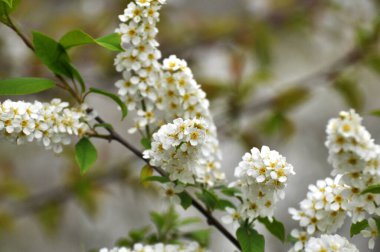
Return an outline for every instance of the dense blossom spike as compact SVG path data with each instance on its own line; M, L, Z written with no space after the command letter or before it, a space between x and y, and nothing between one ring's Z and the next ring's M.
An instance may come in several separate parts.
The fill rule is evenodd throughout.
M130 133L139 132L146 133L147 128L157 128L178 118L189 119L197 118L206 121L208 130L208 140L203 149L199 163L203 168L197 167L197 181L210 185L224 179L225 175L220 170L220 161L221 157L216 128L209 110L209 103L205 94L195 80L192 73L185 60L178 59L174 54L160 62L161 54L158 48L159 43L155 39L158 32L157 25L159 18L159 10L166 1L153 1L137 1L131 2L119 18L122 23L116 31L121 35L124 52L118 54L115 60L116 69L123 73L123 79L116 82L119 96L127 105L130 110L136 110L137 114L134 126L129 131Z
M208 125L203 119L184 120L179 118L170 123L162 126L157 132L153 134L152 149L144 151L144 158L149 159L151 165L163 168L169 175L170 179L174 181L177 180L183 183L187 183L192 184L196 181L201 182L205 182L209 174L204 165L204 157L207 157L208 153L208 143L212 137L209 132ZM218 179L223 179L223 176Z
M88 123L92 120L92 117L86 113L86 104L76 108L68 108L69 104L58 99L54 99L49 103L43 103L36 101L32 103L20 101L15 102L8 99L0 104L0 134L2 138L16 143L20 145L29 142L35 142L43 146L47 149L52 149L57 153L62 152L62 145L66 145L70 144L72 136L82 137L89 129Z
M267 146L263 146L260 150L256 148L251 149L251 152L245 154L235 171L235 176L239 180L231 184L241 189L241 196L243 203L239 206L238 213L234 211L229 211L232 217L223 219L228 221L229 220L238 220L238 216L244 220L246 219L253 220L258 217L272 217L276 202L285 197L284 189L286 186L289 176L295 174L292 165L286 162L286 158L279 154L277 151L271 150Z

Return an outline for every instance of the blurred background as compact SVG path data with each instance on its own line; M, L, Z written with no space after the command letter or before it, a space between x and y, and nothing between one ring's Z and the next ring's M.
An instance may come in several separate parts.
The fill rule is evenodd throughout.
M223 156L223 168L231 181L234 169L244 153L254 146L267 145L283 154L294 167L297 174L288 183L286 199L277 206L276 217L285 223L288 231L297 225L286 211L290 207L296 207L306 195L308 185L328 176L332 168L327 162L327 150L324 146L326 125L329 118L338 116L339 111L354 108L364 116L364 124L376 141L380 141L380 119L370 115L370 111L380 108L379 96L380 92L380 16L379 1L371 0L168 0L168 4L163 8L159 28L159 40L164 57L174 54L188 61L198 81L207 93L218 129ZM0 145L0 252L36 251L84 251L105 246L110 248L119 239L126 236L129 230L149 224L149 212L166 208L165 203L158 199L155 188L141 186L139 179L139 170L144 165L118 144L98 140L96 144L98 148L99 158L93 170L81 177L74 160L73 148L69 147L59 156L32 145L16 146L2 141ZM112 33L118 25L117 15L121 14L129 1L122 0L40 0L22 1L13 16L16 22L27 35L36 30L58 39L68 31L79 28L96 37ZM53 77L12 31L4 26L0 26L0 78L27 76ZM113 61L115 54L95 46L85 46L71 51L71 57L89 85L115 92L114 82L122 76L114 70ZM88 100L90 104L132 142L139 143L138 137L127 133L128 126L132 123L133 113L121 124L114 103L95 95ZM210 245L211 250L229 252L235 249L213 229ZM56 89L37 96L23 97L19 99L47 101L56 96L74 103L66 93ZM287 247L263 230L267 238L267 251L276 252L287 251ZM352 240L362 252L368 251L367 240L356 236ZM349 223L340 232L349 238ZM191 216L199 215L195 210L191 209L184 214ZM378 243L374 251L380 250Z

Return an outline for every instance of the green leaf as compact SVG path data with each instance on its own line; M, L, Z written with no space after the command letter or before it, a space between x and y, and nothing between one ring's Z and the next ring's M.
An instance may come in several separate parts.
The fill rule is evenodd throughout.
M297 107L306 101L310 96L310 92L307 88L303 87L292 87L278 95L275 100L274 105L276 111L287 112Z
M12 79L0 80L0 95L23 95L37 93L55 87L55 83L52 81L48 79L38 78L14 78Z
M265 238L254 229L250 227L244 226L240 226L242 227L239 227L236 233L236 235L242 250L242 252L264 252L265 250Z
M375 116L380 117L380 108L379 110L374 110L369 112L371 113L368 114Z
M95 40L99 45L112 51L123 51L123 49L121 47L121 38L120 34L114 33L102 37Z
M8 18L9 14L15 10L20 0L0 0L0 21L8 25L9 25Z
M221 193L222 193L227 196L234 197L235 195L240 193L240 190L236 189L238 188L230 187L225 187L227 188L223 188L221 191Z
M74 30L67 33L60 39L59 43L66 49L82 45L92 44L96 42L95 41L90 35L86 33L81 30Z
M353 223L350 228L350 236L353 237L353 236L358 234L367 227L368 227L368 221L366 220L361 221L356 223Z
M121 110L122 114L122 119L123 119L127 116L128 112L128 110L125 104L125 103L122 102L119 97L114 94L106 92L106 91L98 89L92 88L91 87L89 93L96 93L102 95L103 95L110 98L117 103Z
M361 111L363 107L364 103L364 97L360 88L359 89L358 83L354 80L341 77L343 78L340 78L335 82L333 87L339 92L347 104L349 106L356 109L357 111Z
M219 200L217 195L212 191L211 191L204 189L203 189L201 193L198 193L196 194L199 199L210 209L213 210L217 207L218 201Z
M60 39L60 43L64 48L68 49L79 46L92 44L96 44L112 51L123 51L123 50L120 45L121 43L121 38L119 34L115 33L96 39L95 39L90 35L81 30L74 30L67 33Z
M141 143L145 150L151 149L151 140L148 138L142 138L140 142L141 142Z
M90 167L94 164L97 158L97 150L88 138L83 138L76 144L75 149L76 160L80 168L81 174L83 174L87 172Z
M57 74L63 75L72 79L73 78L73 74L70 67L69 58L63 46L61 45L53 39L41 33L37 32L33 32L33 42L35 49L36 54L41 61L52 71Z
M147 179L151 177L152 177L152 175L154 171L152 167L148 165L146 165L141 169L140 176L140 180L143 185L144 186L148 186L148 184L149 184Z
M225 199L219 199L215 208L223 211L228 207L229 208L236 208L234 204L231 202Z
M15 1L11 0L3 0L1 1L8 5L9 8L13 8L13 2Z
M188 217L190 218L185 218L179 221L178 224L180 226L185 226L198 223L202 223L202 220L200 218L196 217Z
M201 246L206 247L208 247L210 238L210 231L209 229L206 229L202 230L198 230L189 232L184 234L184 237L188 238L191 240L198 242Z
M38 58L52 71L56 74L64 76L69 78L72 80L77 80L80 84L83 92L85 91L85 87L83 79L77 69L71 65L69 57L64 47L53 39L41 33L37 32L33 32L33 43L35 47L35 52Z
M361 194L371 193L376 194L380 194L380 185L371 185L361 192Z
M277 221L274 217L272 222L267 218L261 218L261 217L257 219L266 227L268 231L280 240L280 241L285 242L285 240L286 234L284 224L278 221Z
M112 130L113 128L114 127L110 124L106 123L99 123L97 124L96 124L92 127L97 128L99 127Z
M180 197L181 201L181 205L185 210L190 207L192 203L192 199L189 195L188 193L184 192L180 193L177 195Z
M151 176L146 178L145 178L143 182L147 181L152 182L167 183L171 181L168 178L160 176Z

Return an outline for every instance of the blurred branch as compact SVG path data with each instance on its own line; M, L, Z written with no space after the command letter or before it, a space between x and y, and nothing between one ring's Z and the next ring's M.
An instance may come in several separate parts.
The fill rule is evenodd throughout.
M52 203L63 204L76 196L75 187L75 182L67 185L63 185L52 188L41 193L31 196L23 201L12 205L10 213L15 217L21 217L30 214L36 213L44 207ZM90 175L85 178L91 185L98 186L103 186L110 183L115 182L119 182L125 180L127 176L127 166L124 164L115 168L104 173L94 175Z
M345 55L322 69L304 77L298 80L283 84L280 86L291 86L291 88L296 88L313 89L323 85L327 85L332 83L348 68L359 63L369 55L380 39L380 20L377 20L374 26L373 32ZM276 105L281 96L277 95L284 92L278 91L276 95L266 97L254 103L245 106L241 106L238 113L256 114L271 108ZM228 116L231 112L230 108L229 110L216 117L217 125L218 127L222 128L228 124L229 120L220 121ZM291 83L300 83L297 85L291 85Z

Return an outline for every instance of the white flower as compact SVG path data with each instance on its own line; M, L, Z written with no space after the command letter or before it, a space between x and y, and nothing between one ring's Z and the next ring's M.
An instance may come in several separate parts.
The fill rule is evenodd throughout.
M161 185L161 196L162 194L165 198L169 199L169 201L175 204L180 204L181 201L179 196L177 195L180 193L184 191L184 186L180 185L175 185L174 183L168 182L170 183L165 183Z
M370 249L374 249L375 244L375 240L379 235L377 225L375 220L374 219L370 219L368 220L369 230L366 229L361 231L361 233L364 237L369 238L368 246Z
M189 243L175 244L167 244L159 243L151 245L147 245L139 243L135 244L134 244L133 248L118 248L116 247L112 249L108 249L104 248L99 251L100 252L201 252L199 251L205 252L209 252L209 250L204 250L206 249L201 248L199 244L195 242L187 242Z
M297 241L294 245L290 251L299 251L303 250L305 245L309 238L309 237L308 233L304 231L300 231L296 229L293 229L291 232L291 236L297 240Z
M228 207L225 209L228 214L228 215L223 216L221 219L223 223L228 224L233 224L234 228L237 228L239 224L241 217L240 212L233 208Z
M309 239L305 246L305 252L319 252L324 251L329 252L327 251L336 252L359 252L359 251L355 246L350 243L344 238L338 235L321 235L321 237L319 238L315 238L313 237Z

